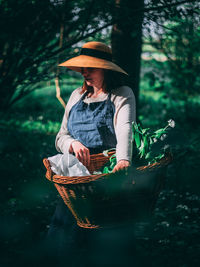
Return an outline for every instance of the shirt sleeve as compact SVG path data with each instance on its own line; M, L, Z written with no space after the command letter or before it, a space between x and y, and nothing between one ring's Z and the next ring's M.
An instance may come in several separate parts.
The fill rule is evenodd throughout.
M70 134L67 128L67 124L69 113L73 105L81 98L80 89L81 88L79 88L72 92L72 93L67 103L62 121L60 129L56 137L55 144L56 148L58 152L66 153L68 152L72 142L76 140L70 135Z
M116 152L117 162L120 160L127 160L131 162L132 156L132 122L136 121L136 108L135 97L133 91L127 86L123 86L118 89L117 95L114 100L115 107L114 124L117 141Z

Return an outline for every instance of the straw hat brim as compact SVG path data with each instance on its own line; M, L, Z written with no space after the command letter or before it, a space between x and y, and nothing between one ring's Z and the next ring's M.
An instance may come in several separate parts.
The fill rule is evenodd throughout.
M91 56L83 55L79 55L79 56L72 58L58 65L59 66L63 66L75 71L80 72L81 72L81 68L85 67L98 68L106 69L123 73L124 74L128 75L128 73L126 72L116 64L110 61L104 60L105 59L96 58Z

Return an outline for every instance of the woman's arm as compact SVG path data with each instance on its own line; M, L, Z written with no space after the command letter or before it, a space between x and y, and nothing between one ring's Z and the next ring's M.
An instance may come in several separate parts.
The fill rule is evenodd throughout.
M133 92L130 87L125 86L121 87L120 87L116 93L116 97L114 98L115 110L114 123L117 142L116 150L117 164L114 169L114 171L128 167L130 165L132 156L132 122L136 120L136 109L135 98Z

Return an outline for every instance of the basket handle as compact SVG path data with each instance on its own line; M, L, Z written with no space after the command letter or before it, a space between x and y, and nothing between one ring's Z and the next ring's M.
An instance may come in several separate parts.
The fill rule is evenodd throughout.
M51 171L51 166L49 160L46 158L44 158L43 161L43 163L47 170L46 173L46 178L51 181L53 180L53 176L54 174L52 170Z

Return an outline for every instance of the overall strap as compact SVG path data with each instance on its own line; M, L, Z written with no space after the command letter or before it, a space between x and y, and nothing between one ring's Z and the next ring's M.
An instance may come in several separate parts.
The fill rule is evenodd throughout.
M111 92L109 92L108 95L108 100L111 100Z
M81 97L80 100L84 100L87 95L89 92L87 91L85 91Z

